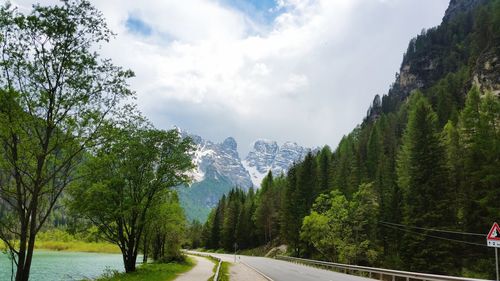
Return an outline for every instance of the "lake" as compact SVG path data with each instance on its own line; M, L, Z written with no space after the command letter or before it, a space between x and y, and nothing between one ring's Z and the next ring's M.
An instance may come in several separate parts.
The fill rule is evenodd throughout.
M101 275L107 270L116 270L123 272L124 270L122 256L118 254L85 253L81 252L67 252L45 251L40 250L35 252L32 264L30 276L30 281L60 281L81 280L85 278L95 278ZM11 270L10 261L5 254L0 253L0 281L10 281ZM138 261L143 259L138 259Z

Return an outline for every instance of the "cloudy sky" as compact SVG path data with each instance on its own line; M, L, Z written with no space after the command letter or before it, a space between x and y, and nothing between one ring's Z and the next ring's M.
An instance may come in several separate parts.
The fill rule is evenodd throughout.
M137 76L129 82L138 95L137 102L144 113L159 128L169 129L175 125L214 141L220 141L231 135L238 141L240 153L245 156L254 140L260 138L271 139L279 142L292 141L309 147L327 144L335 148L340 138L361 122L374 95L386 93L398 70L409 40L423 29L439 25L449 0L141 0L92 0L95 6L102 11L109 25L118 36L102 49L103 56L112 58L115 64L132 69ZM14 0L14 4L29 7L32 1ZM41 3L54 3L45 0Z

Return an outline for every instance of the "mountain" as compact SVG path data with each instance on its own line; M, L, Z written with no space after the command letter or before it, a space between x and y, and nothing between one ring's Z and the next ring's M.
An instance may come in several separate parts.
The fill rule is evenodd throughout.
M463 106L465 94L472 84L476 85L483 91L490 91L496 94L500 94L500 82L497 77L500 72L500 50L495 33L498 32L498 11L488 11L485 7L495 1L481 0L451 0L445 13L441 25L423 30L421 34L410 40L399 71L387 94L383 96L381 102L374 103L370 109L367 117L371 121L382 113L397 112L400 107L406 100L412 91L417 90L427 91L433 86L445 80L450 84L457 84L458 75L467 80L465 87L454 92L448 91L448 101L440 101L444 107L447 102L453 102L453 107L449 113ZM448 120L451 116L442 116L443 120ZM431 97L435 101L439 97Z
M291 165L303 159L309 150L292 142L286 142L280 147L275 141L263 140L262 139L254 142L253 149L249 153L243 162L243 165L250 174L253 185L259 187L262 180L270 170L274 176L285 174Z
M199 136L186 133L181 131L181 136L189 136L193 141L195 145L195 149L192 154L193 162L196 167L191 173L194 182L201 182L207 178L224 178L233 185L246 189L250 188L252 184L249 173L242 164L242 163L237 150L237 144L233 137L226 138L222 143L215 143L204 139Z
M176 127L182 137L190 137L193 141L195 148L191 155L195 168L189 173L193 183L188 187L179 187L178 191L181 203L189 220L205 221L211 208L215 206L221 197L235 187L247 190L252 187L259 188L262 180L270 170L275 175L285 174L290 166L294 163L302 160L309 149L292 142L285 142L281 147L275 141L263 140L258 140L254 142L253 148L243 160L239 157L236 140L230 136L221 143L216 143Z

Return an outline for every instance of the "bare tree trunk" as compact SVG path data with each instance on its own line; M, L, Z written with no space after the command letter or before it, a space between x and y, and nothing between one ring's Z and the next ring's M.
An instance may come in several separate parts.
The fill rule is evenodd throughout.
M136 271L136 263L137 255L135 251L136 243L135 237L129 237L129 239L126 252L125 266L125 270L127 273Z

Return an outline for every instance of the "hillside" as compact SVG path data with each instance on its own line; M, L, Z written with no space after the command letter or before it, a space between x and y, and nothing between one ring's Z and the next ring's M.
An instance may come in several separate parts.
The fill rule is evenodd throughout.
M338 262L444 274L493 278L494 270L493 251L485 246L484 237L464 233L484 234L498 217L500 197L500 72L500 1L464 0L452 0L439 26L425 30L410 41L394 83L390 87L387 95L375 97L362 123L341 140L337 148L332 153L327 146L317 153L309 153L303 161L290 168L286 176L270 175L263 180L262 187L256 194L236 190L223 198L211 213L203 229L204 245L209 248L230 248L235 241L244 248L267 244L288 244L290 254Z

